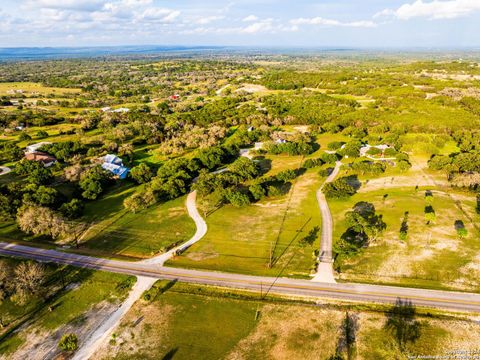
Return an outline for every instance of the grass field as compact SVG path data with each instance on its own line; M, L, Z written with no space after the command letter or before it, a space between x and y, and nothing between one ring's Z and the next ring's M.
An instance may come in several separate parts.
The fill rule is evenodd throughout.
M334 355L341 338L341 327L346 308L324 308L316 306L274 302L260 302L251 295L249 299L235 299L237 293L203 286L158 282L158 290L151 292L149 301L139 300L126 316L110 341L98 354L100 359L269 359L313 359L318 360L327 359ZM473 321L444 318L413 316L411 321L416 324L418 331L412 341L408 342L402 351L396 341L395 332L386 327L388 315L382 312L369 312L350 310L357 323L355 350L357 359L407 359L407 355L438 355L460 348L464 350L475 350L480 332L480 325Z
M6 356L19 349L25 354L32 350L32 346L42 344L38 350L39 354L50 346L56 349L57 342L66 329L72 332L76 332L80 338L92 326L92 322L98 321L105 312L113 311L114 304L125 297L134 282L134 278L128 276L62 266L48 265L47 270L47 278L41 295L30 297L25 305L20 305L8 299L0 302L0 316L4 326L0 332L0 355ZM9 261L13 265L20 262L16 260L0 258L0 261Z
M82 246L103 254L121 255L139 258L150 257L160 252L165 248L173 244L186 241L195 233L195 224L188 215L185 204L186 196L153 206L141 212L134 214L125 210L123 206L123 200L134 192L134 188L127 184L120 184L103 196L100 200L87 204L83 221L93 224L82 239Z
M356 202L365 201L373 203L378 213L382 215L387 227L383 236L352 258L336 265L341 271L340 277L345 280L405 284L418 286L478 290L480 285L478 278L480 267L478 252L480 250L479 233L475 225L480 219L474 210L475 199L472 195L423 187L417 188L413 187L388 188L358 193L348 200L337 200L329 202L334 219L334 240L339 239L346 230L344 215ZM435 222L427 225L425 214L426 201L425 196L426 190L431 190L433 194L432 206L436 214ZM406 241L400 240L399 235L402 219L408 210L408 237ZM457 235L455 224L457 220L462 221L468 232L467 237L462 238Z
M228 205L224 206L210 214L207 218L208 231L205 237L180 256L168 263L173 266L198 268L263 275L308 276L314 263L313 251L318 249L321 220L315 193L323 180L314 169L297 178L288 194L274 198L269 198L249 206L238 208ZM271 162L271 168L266 175L273 175L283 170L298 168L302 162L302 157L276 156L266 156ZM308 236L313 236L313 244L300 247L298 241ZM274 265L269 268L270 259Z
M9 93L9 91L12 90L16 92L16 94L29 96L34 95L46 95L51 94L60 95L65 94L80 93L82 89L67 88L63 88L47 87L43 85L38 83L28 82L7 82L3 83L0 83L0 95L14 95Z

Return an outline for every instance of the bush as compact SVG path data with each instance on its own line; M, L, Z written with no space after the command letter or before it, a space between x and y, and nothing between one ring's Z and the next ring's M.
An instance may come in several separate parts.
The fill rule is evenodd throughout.
M337 142L332 142L327 145L327 148L332 151L335 151L341 148L344 144L344 142L340 142L336 141Z
M36 134L37 137L40 138L45 138L49 136L47 132L43 130L39 130Z
M32 139L27 133L23 132L19 135L19 141L27 141Z
M72 333L68 334L63 335L58 344L58 346L61 350L71 352L77 350L78 346L78 339L76 335Z

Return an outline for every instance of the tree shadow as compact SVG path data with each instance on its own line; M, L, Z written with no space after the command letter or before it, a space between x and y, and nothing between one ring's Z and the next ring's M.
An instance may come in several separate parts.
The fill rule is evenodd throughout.
M357 192L360 188L361 186L361 181L359 180L357 175L352 175L345 177L345 178L348 184L354 188Z
M263 156L257 156L252 159L255 161L256 161L258 165L260 170L260 175L258 176L261 176L267 173L271 170L272 166L272 160L270 159L268 159Z
M355 359L355 349L357 334L360 326L359 323L359 319L357 315L346 312L345 318L342 322L340 329L340 336L338 340L336 354L339 358L343 358L341 354L346 353L348 359Z
M162 358L162 360L169 360L173 359L175 355L178 351L178 347L175 347L168 351Z
M300 245L304 246L308 245L312 246L315 241L318 237L318 233L320 232L320 228L319 226L315 226L314 228L310 230L308 234L306 236L299 240Z
M420 323L416 318L416 308L410 300L403 300L398 298L393 307L387 314L387 321L385 325L385 329L391 332L395 338L400 349L404 351L408 343L415 343L421 334L421 327Z

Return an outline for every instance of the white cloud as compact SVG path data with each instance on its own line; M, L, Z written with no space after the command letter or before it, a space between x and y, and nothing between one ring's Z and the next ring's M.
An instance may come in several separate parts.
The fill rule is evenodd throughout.
M137 15L136 19L142 21L140 20L152 21L167 22L171 22L180 15L180 11L163 8L148 8L141 13L142 14Z
M256 16L254 15L250 15L242 19L243 22L251 22L259 20L260 19Z
M27 3L27 6L32 7L37 7L49 9L61 9L65 10L86 11L90 12L91 11L100 10L104 5L106 1L104 0L84 0L80 1L76 0L38 0L34 1L32 0Z
M257 22L250 25L246 27L241 30L242 33L253 34L259 32L267 32L273 30L273 28L271 22L267 21L263 21L261 22Z
M343 22L336 20L332 19L328 19L320 17L315 17L313 18L299 18L290 20L291 25L314 25L329 26L352 27L361 27L370 28L377 26L376 22L363 20L361 21Z
M477 11L480 11L480 0L454 0L442 1L436 0L430 1L416 0L415 2L404 4L395 10L390 9L386 9L374 15L377 17L380 16L393 16L402 20L408 20L413 18L422 17L432 19L452 19L469 15Z
M201 17L194 20L194 23L202 25L205 25L215 21L221 20L225 18L224 16L204 16L206 17Z

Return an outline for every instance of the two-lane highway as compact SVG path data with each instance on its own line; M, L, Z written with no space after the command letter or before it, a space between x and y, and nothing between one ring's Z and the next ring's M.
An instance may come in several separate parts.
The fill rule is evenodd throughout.
M394 303L397 299L410 300L414 305L455 310L480 312L480 294L428 290L409 288L360 284L324 284L298 279L265 277L228 273L172 268L157 265L96 258L87 256L4 243L0 243L0 255L10 256L81 267L147 277L176 280L185 282L219 286L238 289L246 289L264 293L268 290L271 293L295 296L306 296L317 298L334 299L352 301L386 303Z

